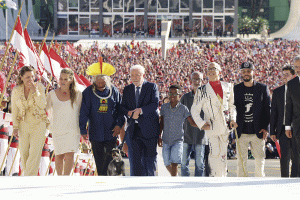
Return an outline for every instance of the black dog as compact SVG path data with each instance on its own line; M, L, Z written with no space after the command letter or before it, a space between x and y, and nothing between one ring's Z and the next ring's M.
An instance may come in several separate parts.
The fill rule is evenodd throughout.
M126 154L124 152L119 149L113 148L110 153L113 159L110 163L109 163L107 172L108 176L125 176L125 164L123 160L122 159L122 154Z

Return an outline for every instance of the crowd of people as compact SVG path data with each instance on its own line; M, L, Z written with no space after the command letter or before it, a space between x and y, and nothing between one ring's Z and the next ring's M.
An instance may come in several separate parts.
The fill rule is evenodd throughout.
M121 45L117 44L113 47L100 49L99 45L96 41L90 48L84 49L80 43L76 47L79 56L70 56L64 47L58 52L59 47L54 47L59 54L67 63L73 71L88 78L92 82L96 81L91 74L87 73L88 66L98 62L99 57L103 57L103 61L113 66L117 70L114 74L110 76L111 82L124 98L125 87L129 85L133 79L131 71L133 66L143 66L146 81L157 84L157 96L159 109L163 105L165 98L169 98L170 93L178 94L176 92L183 94L191 92L193 88L192 74L196 71L205 75L201 79L200 86L209 83L208 70L215 70L219 71L217 79L235 85L244 81L240 71L240 69L243 63L252 63L253 76L255 81L267 85L270 91L270 98L275 88L285 84L282 73L282 67L288 65L292 65L294 59L299 53L299 42L295 41L275 40L277 41L243 41L239 40L231 41L223 41L218 39L213 42L206 42L198 41L179 43L168 49L167 58L163 60L161 49L152 47L145 42L137 42L133 41L129 44L125 44ZM10 99L14 87L18 85L20 74L19 70L14 70L6 91L6 96ZM9 54L4 61L3 74L7 77L14 58L15 50L10 48ZM130 144L129 153L133 154L134 145L131 143L136 142L140 145L144 145L143 136L143 129L141 129L138 138L141 137L138 141L128 138ZM47 87L47 82L42 82L50 91L57 87L58 82L54 82L53 87ZM147 167L153 169L153 163L150 159ZM34 89L34 95L38 91L42 92L40 86ZM144 174L136 171L131 171L134 174L139 175ZM217 63L217 65L208 69L211 63ZM137 116L134 124L138 124L139 117ZM120 124L115 125L122 129L122 124L119 120ZM136 162L136 159L129 157L130 161ZM45 125L39 128L45 128L48 122L45 121ZM34 171L38 166L29 168ZM171 169L173 176L176 169ZM123 105L123 109L127 108L128 105ZM34 88L29 83L28 88ZM147 175L153 175L149 170ZM127 111L129 116L130 109L128 107ZM227 172L222 172L220 176L222 176ZM93 118L93 114L87 115ZM82 133L84 125L80 129ZM22 165L26 165L24 159ZM266 148L271 149L268 144ZM72 167L68 166L70 172ZM31 172L24 172L30 174L34 174ZM187 113L184 118L188 118ZM195 120L196 124L201 124ZM94 153L98 150L93 149ZM22 155L24 156L28 158L28 155ZM133 170L135 166L131 166ZM217 171L215 174L219 175Z

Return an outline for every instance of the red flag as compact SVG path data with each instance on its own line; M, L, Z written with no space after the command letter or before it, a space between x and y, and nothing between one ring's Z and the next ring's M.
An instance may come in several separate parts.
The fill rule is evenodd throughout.
M40 75L43 75L44 70L45 70L41 60L35 48L26 28L24 31L24 37L26 42L27 48L28 56L27 58L23 52L22 52L23 54L29 62L29 64L33 66L38 71Z
M61 69L66 68L70 68L62 58L52 49L51 49L49 53L52 67L53 71L53 75L58 81L59 77ZM74 72L74 75L76 80L78 84L78 88L81 92L82 91L87 87L83 81L81 80L77 74L77 73Z
M91 85L90 81L85 77L82 75L79 76L82 81L83 81L86 86L87 87Z
M26 59L29 57L26 42L24 36L24 34L21 22L19 17L18 15L17 21L13 35L11 41L12 46L20 52L20 56L21 55L23 60L22 61L23 65L22 66L26 64L27 66L29 63L30 62Z
M77 51L67 40L67 44L66 49L71 55L76 56L77 56Z
M19 55L19 59L18 68L16 69L19 69L23 67L26 63L27 62L25 57L20 51Z
M44 45L42 47L41 56L40 54L41 61L43 64L45 68L45 70L52 74L53 74L53 72L51 62L49 53L45 42Z
M61 64L61 60L62 60L60 56L51 48L49 52L50 59L51 63L51 68L52 66L51 70L52 76L58 81L60 75L61 67L62 69Z

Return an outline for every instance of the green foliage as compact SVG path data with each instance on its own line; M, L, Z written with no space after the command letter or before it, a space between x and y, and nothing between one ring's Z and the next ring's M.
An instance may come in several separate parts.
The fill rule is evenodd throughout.
M252 34L257 33L261 33L262 29L263 29L263 25L265 25L266 29L269 29L269 24L268 20L261 17L257 17L256 19L253 19L248 16L243 17L245 18L239 18L239 22L238 27L241 34L241 31L245 30L249 30L249 33Z

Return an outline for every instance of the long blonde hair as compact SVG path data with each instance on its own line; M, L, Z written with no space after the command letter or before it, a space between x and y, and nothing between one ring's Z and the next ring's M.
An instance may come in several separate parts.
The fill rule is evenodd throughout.
M34 68L31 66L23 66L20 71L17 78L16 85L20 85L24 83L23 82L21 78L26 72L29 72L33 71L34 73Z
M72 107L73 109L73 103L75 102L77 95L78 90L77 89L74 73L71 69L67 68L65 68L61 70L61 74L63 73L69 75L69 79L73 80L72 81L69 87L70 93L70 98Z

